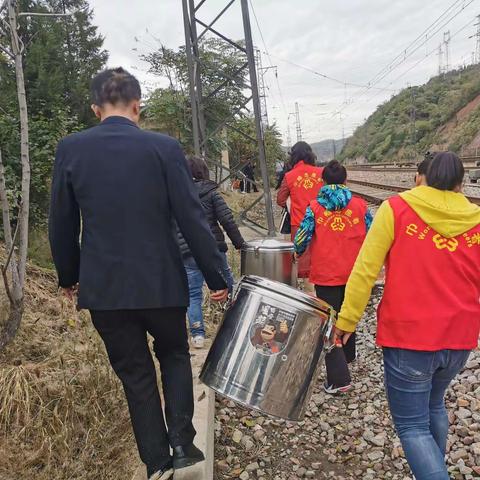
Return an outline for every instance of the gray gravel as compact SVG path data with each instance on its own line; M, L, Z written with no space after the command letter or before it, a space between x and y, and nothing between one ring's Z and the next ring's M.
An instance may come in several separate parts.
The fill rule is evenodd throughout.
M367 181L378 183L383 183L393 185L399 185L408 188L412 188L414 185L415 172L388 172L366 171L357 171L351 170L348 174L349 178L358 180ZM466 195L480 197L480 184L470 184L467 175L464 187L464 191Z
M324 373L322 368L305 420L297 424L276 420L244 409L227 400L217 398L215 431L216 437L216 480L231 478L267 480L294 480L303 478L349 480L357 479L372 480L382 479L403 480L412 478L398 439L393 430L384 393L381 351L374 345L375 321L375 307L381 297L377 294L373 299L359 328L359 358L351 369L356 388L345 395L333 397L325 394L321 388ZM457 479L469 479L480 478L480 353L477 349L471 356L466 368L453 384L447 395L447 402L450 414L451 427L448 445L450 477Z

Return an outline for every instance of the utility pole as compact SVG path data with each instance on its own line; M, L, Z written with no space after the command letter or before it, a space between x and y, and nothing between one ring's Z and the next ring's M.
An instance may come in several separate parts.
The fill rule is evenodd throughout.
M449 58L449 46L451 38L450 31L446 31L448 32L444 32L443 36L444 40L443 40L445 48L445 74L446 72L447 74L450 69Z
M300 118L299 105L297 101L295 104L295 116L296 130L297 142L298 142L303 140L301 124Z
M288 116L287 123L287 146L289 150L291 149L292 145L291 131L289 122L289 118Z
M477 18L477 23L473 25L476 26L477 30L475 34L470 36L469 38L476 38L476 44L474 57L472 53L472 59L474 58L473 62L471 63L480 63L480 15L479 15L475 18Z
M259 49L255 49L255 60L258 79L258 85L260 105L262 124L264 130L268 125L268 113L266 99L266 90L264 78L264 74L262 62L262 58L261 53Z
M439 76L442 75L443 71L443 54L442 45L440 42L438 49L438 56L439 60L438 65L438 74Z
M272 69L276 71L277 67L272 65L273 66L263 67L262 56L260 49L255 49L256 69L257 69L260 104L262 116L262 124L264 128L268 128L269 124L267 104L267 90L265 82L265 75L267 71Z

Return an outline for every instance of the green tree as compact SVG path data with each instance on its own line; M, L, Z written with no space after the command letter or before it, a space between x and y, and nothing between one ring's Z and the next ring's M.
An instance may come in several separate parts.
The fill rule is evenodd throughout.
M258 154L258 146L239 132L240 131L247 133L251 137L255 138L255 121L253 116L247 116L236 119L233 125L236 128L229 131L227 140L230 158L230 163L233 167L247 160L257 160ZM282 143L281 134L275 124L266 128L264 133L267 164L271 181L275 179L275 164L277 160L286 161L286 155L282 147Z
M25 46L24 57L25 80L30 122L30 155L32 174L31 197L31 219L34 226L43 223L47 216L50 177L55 147L60 138L70 133L93 124L95 120L89 108L89 81L94 74L104 67L108 54L102 49L103 38L92 23L92 12L86 0L20 0L19 5L20 11L39 12L75 12L73 16L64 18L22 17L19 28L19 34ZM0 52L0 147L3 151L8 185L13 196L18 189L20 169L19 158L19 117L16 99L14 66L11 60ZM7 46L7 38L0 36L0 46Z
M237 73L246 62L246 56L236 48L220 40L209 38L201 41L199 47L202 64L202 82L204 102L205 107L204 111L207 135L212 137L207 146L209 158L218 159L225 145L221 130L217 132L217 128L223 120L234 112L238 112L235 117L241 116L241 108L246 100L244 91L247 86L247 69L237 78ZM189 81L185 47L174 50L161 46L158 50L142 57L150 66L150 72L167 79L170 87L153 91L146 103L145 118L147 126L174 135L182 144L187 152L192 152L193 145L191 121L192 115L189 94ZM222 84L228 77L237 79ZM171 119L170 114L176 118Z

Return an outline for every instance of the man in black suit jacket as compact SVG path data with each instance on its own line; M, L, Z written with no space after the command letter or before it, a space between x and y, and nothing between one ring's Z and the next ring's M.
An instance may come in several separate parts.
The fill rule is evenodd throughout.
M122 68L102 72L92 80L93 110L102 122L94 128L63 138L57 149L53 178L50 219L50 243L61 286L72 300L78 291L78 307L90 310L93 323L104 341L113 368L123 383L140 456L146 465L149 478L165 480L173 475L173 468L182 468L203 460L203 455L193 444L195 433L192 423L193 411L193 386L185 318L188 301L188 284L176 237L175 220L186 239L212 293L212 299L222 301L227 297L226 283L222 275L222 260L207 222L183 154L178 142L170 137L142 130L138 127L141 91L138 81ZM165 424L153 361L147 342L147 332L154 336L154 352L160 363L165 404ZM170 445L173 449L173 463L170 453Z

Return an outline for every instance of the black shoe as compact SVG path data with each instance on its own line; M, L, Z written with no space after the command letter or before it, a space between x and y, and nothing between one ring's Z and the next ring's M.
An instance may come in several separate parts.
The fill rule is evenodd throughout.
M172 462L171 462L165 466L149 477L149 480L167 480L171 479L174 473L173 466Z
M193 443L185 446L173 447L173 466L175 470L176 470L191 466L195 464L205 460L204 455Z

